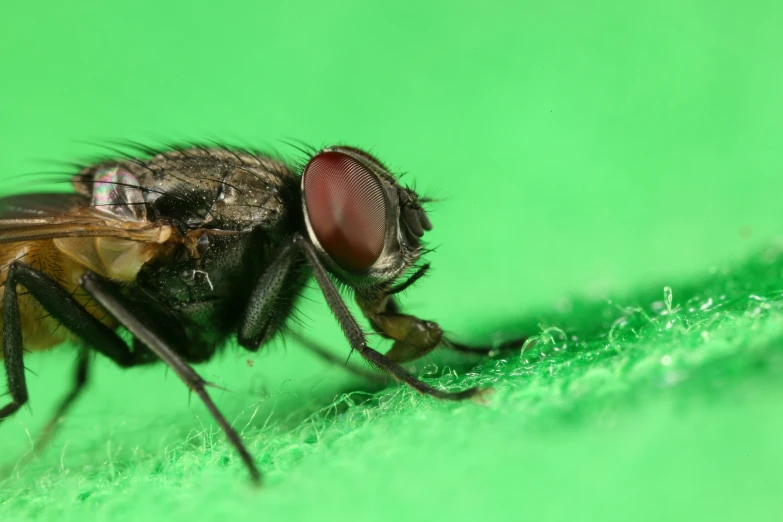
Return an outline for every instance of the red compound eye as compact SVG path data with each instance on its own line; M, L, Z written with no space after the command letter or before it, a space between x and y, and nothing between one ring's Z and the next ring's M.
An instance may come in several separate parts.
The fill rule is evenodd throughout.
M383 249L386 230L386 203L383 190L377 177L358 161L343 153L331 151L319 153L310 160L303 173L303 184L305 207L313 233L327 254L344 270L358 272L368 269L379 257Z

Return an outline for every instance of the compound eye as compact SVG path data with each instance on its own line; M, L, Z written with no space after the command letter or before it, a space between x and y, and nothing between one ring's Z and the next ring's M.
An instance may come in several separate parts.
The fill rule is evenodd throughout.
M347 154L328 150L315 155L305 168L303 175L304 204L311 228L318 242L335 263L347 271L360 272L370 268L380 256L384 246L387 225L386 220L386 201L380 181L367 167Z

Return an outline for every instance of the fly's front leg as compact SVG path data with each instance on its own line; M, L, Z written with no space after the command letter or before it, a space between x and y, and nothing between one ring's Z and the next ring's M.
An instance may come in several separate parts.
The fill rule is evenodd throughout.
M399 312L399 307L392 297L388 296L382 301L385 305L382 312L376 312L371 309L365 312L372 323L381 333L387 337L396 341L386 355L397 362L410 362L426 355L439 345L449 348L462 353L484 356L494 355L522 348L527 338L523 337L506 341L494 346L471 346L458 343L445 337L439 324Z
M271 264L256 283L239 324L238 339L241 346L253 351L257 350L274 332L276 328L286 317L293 304L293 296L284 290L298 275L292 272L292 268L301 255L293 240L283 244ZM302 346L329 363L340 365L350 372L371 381L381 380L378 374L353 367L338 359L320 345L301 336L294 334Z
M394 295L406 289L423 276L429 268L429 265L424 265L405 281L386 290L382 289L368 296L357 294L357 302L375 329L385 337L396 340L386 356L398 363L411 362L428 354L440 344L459 352L486 356L518 349L524 345L526 337L506 341L496 346L469 346L444 338L442 330L438 323L402 313Z
M428 263L417 270L413 275L403 282L387 289L381 289L371 294L356 293L357 302L374 329L383 336L395 341L391 349L384 355L396 363L407 363L425 356L441 344L443 337L443 331L437 323L431 321L423 320L411 315L402 313L394 295L407 289L415 282L425 275L429 268Z
M323 293L327 303L334 314L351 346L355 350L368 362L377 368L387 372L397 380L406 384L421 393L442 399L458 401L481 396L482 390L476 387L457 392L449 392L437 389L423 382L409 373L397 363L367 345L365 335L347 307L318 257L315 247L301 236L297 235L295 240L311 266L316 280Z

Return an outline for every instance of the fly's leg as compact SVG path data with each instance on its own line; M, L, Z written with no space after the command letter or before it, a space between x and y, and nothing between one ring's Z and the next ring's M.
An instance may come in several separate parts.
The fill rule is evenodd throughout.
M171 368L190 389L197 394L220 426L248 469L254 482L259 483L261 476L250 454L242 442L239 436L213 402L206 389L208 383L185 362L182 357L163 340L161 336L152 329L135 315L123 296L118 292L114 284L103 279L94 273L88 272L82 277L81 285L90 295L124 327Z
M3 344L4 364L7 377L8 391L12 401L0 410L0 423L17 411L28 401L28 396L23 359L23 346L21 321L17 297L16 285L11 276L12 270L9 269L4 296L3 325Z
M238 333L238 341L242 347L256 351L274 332L275 327L279 325L293 305L292 299L287 297L283 303L283 290L291 277L291 268L296 261L298 253L295 249L293 242L288 242L281 247L273 261L255 285L239 324Z
M423 357L440 345L443 337L443 331L437 323L420 319L410 315L398 313L383 313L374 315L371 319L378 329L388 337L395 340L391 348L385 355L392 360L399 363L407 363Z
M410 362L427 354L440 344L459 352L469 354L487 356L521 348L527 339L526 337L506 341L495 346L468 346L442 337L442 330L438 324L431 321L422 320L412 316L400 313L399 305L394 296L408 288L426 274L431 265L425 264L403 282L379 293L374 302L359 302L360 305L368 316L374 328L383 335L396 341L387 355L399 362Z
M291 268L300 255L293 242L289 241L282 246L266 271L256 283L241 320L238 331L238 340L241 346L254 351L258 349L273 331L275 326L285 317L292 304L291 300L282 302L283 290L291 274ZM383 380L378 374L350 366L335 358L330 352L314 342L294 334L303 346L321 358L331 363L342 365L350 372L371 381L379 381Z
M442 399L458 401L473 397L481 393L481 389L475 387L459 392L446 392L432 387L413 376L398 364L367 345L365 335L356 320L351 314L321 262L313 245L301 236L297 235L295 240L304 253L313 270L314 275L323 293L328 304L338 321L351 347L372 365L390 374L399 381L403 382L421 393Z
M12 401L0 409L0 423L15 412L28 401L28 392L24 374L22 330L18 299L17 285L24 287L49 314L74 334L84 340L87 344L124 367L133 365L133 355L124 341L110 328L100 322L91 314L65 289L44 273L18 261L10 264L5 284L3 308L3 351L9 391ZM57 411L62 414L73 401L82 385L78 385Z
M401 313L399 305L394 296L405 290L426 274L430 264L425 264L403 282L386 290L380 290L373 296L369 298L357 295L357 301L375 330L385 337L395 341L391 349L385 355L398 363L411 362L428 354L438 346L442 345L459 352L486 356L520 348L524 345L526 337L507 341L496 346L486 347L473 347L454 342L449 339L444 338L442 329L437 323L421 319L411 315Z
M65 413L75 401L83 390L87 383L89 366L89 356L87 350L82 350L79 355L72 389L61 402L56 409L52 419L48 422L41 439L45 437L47 433L51 432L57 422Z
M401 313L399 306L394 296L410 287L414 283L426 274L431 265L425 264L406 280L399 284L392 287L385 291L381 290L371 299L363 298L357 294L357 301L370 321L372 327L384 337L395 340L393 346L385 355L397 363L404 363L411 362L425 356L441 344L443 333L439 325L435 322L423 320L411 315Z
M87 350L81 350L75 373L73 386L70 392L65 396L56 409L54 414L44 428L35 445L35 452L38 453L42 451L48 443L54 433L58 422L76 400L86 385L88 376L89 362L89 356Z
M139 360L124 341L110 328L100 322L55 281L43 273L19 262L10 264L7 278L4 299L4 310L3 347L9 387L12 402L0 410L0 421L18 410L28 399L22 359L22 333L16 289L17 284L25 287L51 316L97 351L107 356L123 367L134 366ZM151 330L135 318L111 285L99 279L97 275L89 273L82 278L82 287L137 338L174 369L192 390L200 396L240 454L249 469L254 480L258 481L260 475L238 436L217 409L205 390L206 382L197 374ZM61 405L57 413L64 411L75 399L86 380L86 366L79 366L85 370L77 372L77 385Z
M29 453L20 461L18 465L23 466L30 460L41 453L48 445L57 429L58 423L65 415L68 410L78 397L85 386L87 382L89 363L89 352L82 350L78 359L73 387L69 393L65 396L56 409L54 414L47 423L35 443L33 450Z
M521 349L527 340L527 336L522 338L507 340L495 346L471 346L457 343L448 339L444 339L443 344L454 350L462 353L485 356L490 356L502 353Z
M395 340L394 344L386 355L397 362L403 363L413 361L428 354L440 344L459 352L469 354L487 356L519 349L524 345L526 338L515 339L503 342L496 346L486 347L479 346L475 347L457 343L444 337L441 327L435 322L420 319L414 316L400 313L399 308L395 300L390 297L386 300L385 312L368 314L373 326L384 336Z
M334 355L328 350L319 344L309 339L303 337L297 334L294 334L300 344L313 353L328 363L340 366L350 373L369 381L379 383L385 382L386 378L381 374L363 369L350 364Z

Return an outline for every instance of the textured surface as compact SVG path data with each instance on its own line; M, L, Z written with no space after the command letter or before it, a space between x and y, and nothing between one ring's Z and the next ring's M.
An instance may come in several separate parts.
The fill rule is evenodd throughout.
M161 140L215 138L297 152L274 140L292 136L320 146L341 142L369 148L424 193L441 199L432 212L433 273L405 295L404 305L464 339L477 341L529 330L542 337L524 356L484 362L440 354L415 368L446 387L491 383L497 390L490 405L437 403L393 386L377 395L366 384L316 360L292 343L252 355L233 350L198 370L232 392L214 391L217 403L242 430L268 479L264 491L249 490L245 473L202 408L162 366L125 373L98 359L90 389L66 420L48 452L0 481L0 520L31 520L197 520L402 519L695 519L780 518L782 404L783 268L779 246L783 123L783 19L778 3L663 0L645 7L606 1L566 9L562 3L396 2L388 11L359 9L351 2L139 2L107 9L100 3L15 3L0 15L0 188L5 193L55 188L27 172L63 169L43 160L76 161L110 152L77 142L131 138L153 145ZM17 464L70 380L74 352L65 348L27 357L32 405L0 427L0 467ZM317 292L300 317L311 337L323 339L342 360L347 348Z
M94 514L104 520L139 520L165 513L173 519L259 514L275 520L326 515L349 519L397 520L404 516L430 516L439 519L531 512L537 518L568 514L622 520L644 514L654 520L666 517L775 517L783 515L777 496L783 448L779 442L783 423L783 298L782 294L783 249L774 246L743 265L720 271L693 284L620 298L612 303L575 303L571 312L550 318L522 355L467 366L469 372L430 368L432 381L447 386L488 385L496 390L490 405L448 404L419 397L407 389L395 388L373 395L358 390L319 404L318 393L276 391L244 413L234 407L233 415L267 474L267 487L260 492L248 488L241 465L198 407L194 408L204 424L193 425L185 415L174 415L173 421L113 411L80 411L61 432L57 447L4 482L0 500L6 515L75 521Z

